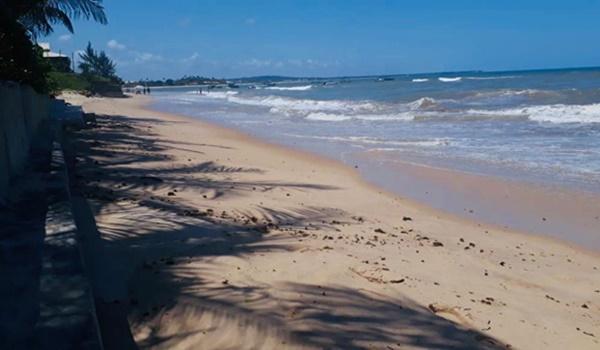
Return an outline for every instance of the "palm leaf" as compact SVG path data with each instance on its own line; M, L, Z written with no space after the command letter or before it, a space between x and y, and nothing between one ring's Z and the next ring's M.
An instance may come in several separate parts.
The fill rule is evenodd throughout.
M107 19L102 4L102 0L7 0L12 11L27 30L34 36L47 35L53 32L53 26L59 24L64 25L68 31L73 32L72 19L91 19L102 24L107 24Z
M52 7L59 9L66 13L71 17L76 18L80 18L91 19L102 24L107 24L107 20L102 3L102 0L47 0L47 4Z
M46 35L50 34L53 30L53 24L61 24L72 33L73 31L73 26L68 15L59 9L51 7L37 7L32 11L30 12L21 20L30 31L35 35L39 34Z

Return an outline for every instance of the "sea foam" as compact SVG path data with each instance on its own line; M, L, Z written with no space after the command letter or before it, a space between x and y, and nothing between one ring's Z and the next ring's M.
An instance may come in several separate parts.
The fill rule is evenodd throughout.
M337 122L351 120L376 121L409 121L413 119L413 115L408 112L385 114L341 114L318 112L313 113L309 113L306 117L307 120L322 121L333 121Z
M239 93L236 91L201 91L200 95L212 98L225 99L231 96L237 95ZM193 92L190 93L193 94L197 94L199 93Z
M462 77L439 77L438 80L442 82L458 82L462 80Z
M513 79L518 78L521 76L516 76L512 75L514 76L481 76L479 77L475 76L471 77L467 77L464 79L473 80L492 80L509 79Z
M372 101L326 100L299 99L281 96L240 96L237 91L207 91L202 93L202 97L214 99L223 99L232 103L267 108L270 113L294 117L299 117L315 121L345 121L349 120L382 121L441 121L450 122L454 121L501 120L528 120L540 122L561 123L600 123L600 104L576 105L557 104L528 106L520 108L490 109L479 109L445 110L448 103L458 103L453 100L441 101L428 97L424 97L408 103L389 104ZM465 106L470 105L469 99L489 98L495 96L541 96L551 94L555 92L532 89L514 90L507 89L491 92L481 92L464 100ZM187 99L182 99L182 103L187 103Z
M210 92L202 95L203 96L216 99L224 99L232 103L270 108L271 112L288 114L296 112L301 113L319 112L319 111L359 113L362 112L374 111L378 109L377 104L366 101L327 100L297 99L288 97L276 96L252 96L242 97L234 94Z
M276 86L268 87L263 88L266 90L271 90L290 91L306 91L311 89L312 87L312 85L304 85L306 86L302 86L282 87Z
M578 105L572 105L556 104L554 105L546 105L526 107L521 109L506 110L505 113L509 114L513 113L516 114L527 115L530 120L540 122L563 123L600 123L600 104Z

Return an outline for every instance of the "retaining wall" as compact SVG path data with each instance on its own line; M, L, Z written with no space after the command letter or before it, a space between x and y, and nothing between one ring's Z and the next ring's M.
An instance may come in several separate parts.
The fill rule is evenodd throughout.
M38 144L37 139L43 125L48 121L50 101L48 96L36 93L31 87L11 82L0 81L0 202L6 200L11 179L21 173L25 167L31 150Z

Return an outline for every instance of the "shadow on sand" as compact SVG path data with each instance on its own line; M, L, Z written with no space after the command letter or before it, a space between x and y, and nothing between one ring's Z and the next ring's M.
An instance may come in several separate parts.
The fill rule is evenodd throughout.
M76 220L82 234L84 253L92 282L103 340L107 349L139 348L291 348L386 349L409 348L439 349L506 348L503 344L477 331L467 329L443 318L403 297L392 298L367 291L332 285L315 285L298 283L235 285L219 274L217 267L222 258L240 259L253 255L296 250L293 241L271 232L300 230L308 226L326 226L332 219L342 219L345 214L333 208L306 207L298 208L275 208L258 206L250 212L237 211L217 213L207 207L194 206L177 197L161 195L167 191L209 191L214 194L210 199L243 196L252 191L279 188L288 191L336 191L335 187L303 183L236 181L234 174L248 172L261 174L261 170L226 166L213 162L175 162L165 151L192 147L196 150L222 146L198 143L193 145L161 139L150 127L159 123L154 119L96 116L89 128L77 131L70 136L67 156L70 161L73 204ZM101 217L111 217L107 220L94 221Z

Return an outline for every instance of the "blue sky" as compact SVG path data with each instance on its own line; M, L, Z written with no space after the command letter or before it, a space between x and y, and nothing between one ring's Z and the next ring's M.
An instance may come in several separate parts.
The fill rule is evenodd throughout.
M600 0L437 0L389 1L371 0L303 1L279 0L275 1L191 0L163 1L104 0L109 23L105 26L90 22L76 21L74 36L61 29L43 40L50 42L54 51L69 53L83 49L89 40L96 48L105 50L117 63L117 73L126 79L161 78L195 74L219 77L234 77L271 74L301 76L367 75L461 70L502 70L561 67L600 66Z

